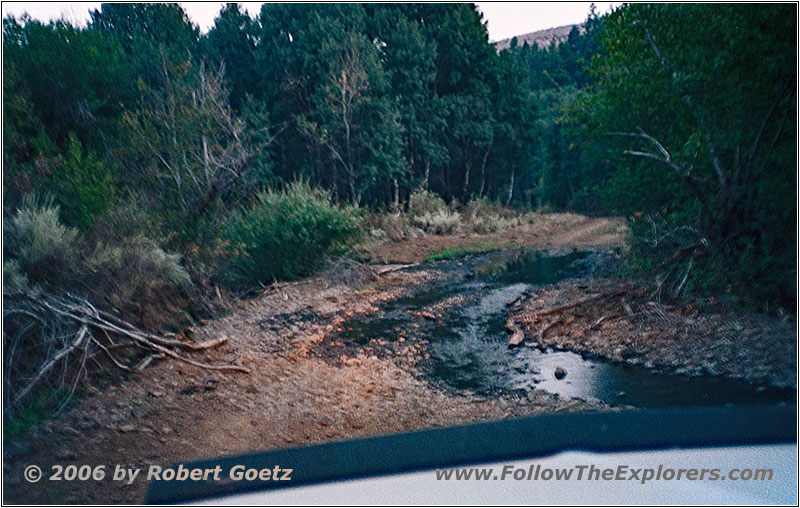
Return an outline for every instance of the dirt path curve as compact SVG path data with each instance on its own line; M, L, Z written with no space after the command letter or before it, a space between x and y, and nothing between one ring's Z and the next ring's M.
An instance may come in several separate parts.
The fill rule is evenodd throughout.
M102 391L94 390L67 414L39 426L18 440L4 442L4 503L142 503L147 484L141 477L128 487L112 481L25 483L21 473L29 463L42 467L46 478L52 464L101 465L112 471L116 463L139 468L296 445L510 417L543 412L598 409L598 404L560 400L542 391L530 392L527 398L487 398L449 392L415 376L414 351L398 342L382 354L333 355L339 345L328 337L347 317L376 311L379 304L399 295L405 287L442 276L434 271L391 272L359 290L318 277L277 287L256 298L238 303L228 316L194 330L198 342L225 336L230 340L216 350L194 354L206 362L232 362L250 367L251 375L208 371L164 359L126 382L115 384ZM537 233L530 224L507 233L515 243L558 247L617 246L624 228L618 221L561 214L542 219Z
M569 248L622 247L627 230L624 220L616 218L593 218L570 213L531 214L528 221L503 231L484 235L473 234L436 235L371 246L365 249L365 256L377 263L409 263L425 261L431 254L448 249L500 249L527 246L542 248Z

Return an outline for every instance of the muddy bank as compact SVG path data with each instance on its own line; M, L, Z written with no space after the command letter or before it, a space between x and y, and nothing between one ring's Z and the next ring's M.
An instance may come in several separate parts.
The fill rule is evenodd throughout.
M615 278L620 258L614 250L600 249L578 251L520 249L475 255L424 265L448 275L432 284L418 284L411 293L379 307L374 314L346 320L330 334L330 342L353 354L372 354L388 347L415 364L418 374L451 390L491 395L545 391L564 399L598 400L611 405L650 407L772 403L794 400L794 391L773 388L792 388L792 377L791 323L779 330L769 329L774 341L762 344L748 335L744 342L759 347L758 351L733 347L743 337L729 332L746 328L732 310L715 317L726 326L717 333L697 333L692 344L685 339L687 332L697 330L697 310L690 314L652 302L641 287ZM725 349L738 355L752 355L746 363L710 357L707 352ZM509 349L507 331L527 337L522 347ZM644 325L651 316L656 326L627 329L619 327L624 321ZM702 357L704 369L694 368L693 359ZM759 357L762 351L775 352L775 358ZM759 376L766 371L773 376Z
M586 355L687 376L715 376L744 380L757 386L796 389L797 326L796 318L767 316L715 303L692 302L670 305L659 303L651 299L646 288L633 282L624 282L612 277L584 277L540 288L530 294L514 309L513 318L524 329L527 346L580 352ZM614 295L552 313L553 309L610 293Z

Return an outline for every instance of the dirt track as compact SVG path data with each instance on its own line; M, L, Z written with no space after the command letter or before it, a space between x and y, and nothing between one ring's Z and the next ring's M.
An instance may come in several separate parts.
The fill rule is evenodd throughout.
M532 223L524 223L504 231L485 235L456 235L430 236L371 246L366 249L366 256L379 263L411 263L424 261L433 253L454 248L500 249L527 246L541 248L582 248L622 246L627 229L622 219L608 218L592 218L570 213L538 214L532 216Z
M91 394L65 415L37 427L23 437L5 443L4 470L6 503L141 503L147 486L140 478L127 488L107 479L101 482L41 482L32 487L21 478L26 465L37 464L47 473L53 463L143 467L332 440L496 419L540 412L591 410L600 407L595 403L560 400L542 391L531 392L527 398L511 397L484 398L468 394L454 394L416 377L414 366L416 351L401 342L389 345L388 352L348 357L345 350L336 358L337 343L325 338L345 319L359 313L374 312L375 306L398 295L406 287L438 276L435 271L391 272L359 289L334 283L322 276L276 287L253 299L237 303L230 315L194 330L197 342L227 336L228 342L216 350L195 354L203 361L236 363L251 368L251 375L212 372L165 359L130 380ZM436 250L479 242L500 248L516 245L555 247L620 246L625 229L621 221L588 218L570 214L539 215L534 222L501 233L479 237L442 236L373 247L373 255L386 261L412 262L422 260Z

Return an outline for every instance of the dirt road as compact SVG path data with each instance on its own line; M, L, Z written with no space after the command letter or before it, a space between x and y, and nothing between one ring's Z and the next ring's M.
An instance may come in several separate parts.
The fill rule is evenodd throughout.
M107 479L100 482L40 482L34 486L23 481L22 472L28 464L37 464L47 473L53 464L143 467L319 442L510 417L541 412L593 410L600 404L561 400L537 390L524 397L481 397L466 393L456 394L419 378L413 366L419 352L399 341L373 354L368 348L352 358L329 337L344 320L359 313L373 313L381 303L398 296L406 287L441 276L431 269L411 273L392 271L359 288L333 282L324 276L276 286L256 298L236 303L230 314L194 330L197 342L226 336L229 340L216 350L196 354L201 361L238 363L251 369L251 374L219 373L168 360L160 361L126 382L113 384L102 391L95 389L66 414L34 428L24 436L6 441L4 460L5 498L6 503L142 503L147 483L139 479L127 487ZM386 261L415 262L436 250L479 242L500 248L515 245L574 247L621 245L624 226L620 221L588 218L570 214L552 214L505 232L481 237L441 236L373 247L376 256Z

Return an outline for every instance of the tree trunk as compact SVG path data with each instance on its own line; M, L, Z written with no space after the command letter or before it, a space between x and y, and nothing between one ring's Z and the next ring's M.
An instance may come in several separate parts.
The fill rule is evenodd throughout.
M397 178L392 179L393 191L393 201L392 205L395 212L399 210L399 184Z
M507 197L506 206L510 205L513 195L514 186L515 178L515 169L516 163L513 163L510 178Z
M491 149L491 145L485 153L483 159L481 169L481 173L480 186L478 196L479 198L483 198L484 191L485 187L485 173L486 163Z
M468 162L466 165L464 176L463 184L461 192L461 197L462 201L466 201L466 198L468 193L470 180L470 176L472 163Z

